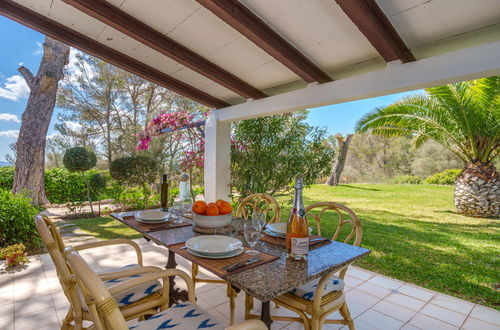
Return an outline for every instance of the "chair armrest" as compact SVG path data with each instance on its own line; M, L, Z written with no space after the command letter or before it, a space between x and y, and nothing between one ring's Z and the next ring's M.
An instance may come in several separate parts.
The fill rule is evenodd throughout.
M265 330L269 329L267 327L262 321L258 320L247 320L242 322L240 322L225 329L228 330Z
M137 263L142 266L143 264L142 252L138 244L128 239L123 239L119 238L121 239L114 239L83 244L75 246L74 247L75 250L79 251L93 248L114 245L120 245L122 244L129 245L135 249L137 256Z
M158 267L152 266L141 266L143 267L134 268L123 270L111 272L102 273L98 274L99 278L104 281L114 279L126 277L134 275L150 273L161 271L164 269Z
M131 279L124 282L119 283L108 288L109 292L113 295L145 283L155 280L159 279L163 279L163 291L168 297L168 292L170 285L169 281L169 277L179 276L185 281L187 286L188 292L188 298L191 303L195 303L194 283L189 275L183 271L176 269L168 269L166 270L156 271L145 275L138 278Z

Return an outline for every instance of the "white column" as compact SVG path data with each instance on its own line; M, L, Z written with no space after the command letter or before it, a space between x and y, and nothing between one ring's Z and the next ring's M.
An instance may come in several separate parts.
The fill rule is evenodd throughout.
M228 200L230 192L230 182L231 178L230 161L231 163L230 155L231 147L230 142L231 135L230 126L230 122L222 122L218 121L217 110L213 110L209 116L205 125L205 146L204 169L204 185L205 191L204 196L206 202L214 202L218 199Z

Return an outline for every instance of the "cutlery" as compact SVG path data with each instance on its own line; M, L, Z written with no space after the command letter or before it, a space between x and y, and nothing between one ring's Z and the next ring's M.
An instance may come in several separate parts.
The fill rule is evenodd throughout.
M258 257L253 257L235 263L225 267L223 267L223 269L229 272L232 272L238 269L252 264L258 262L262 260L262 258Z
M167 229L173 226L171 225L166 225L164 226L152 228L149 230L147 231L149 232L151 232L158 231Z
M325 238L320 237L316 238L310 239L310 242L312 242L326 240Z

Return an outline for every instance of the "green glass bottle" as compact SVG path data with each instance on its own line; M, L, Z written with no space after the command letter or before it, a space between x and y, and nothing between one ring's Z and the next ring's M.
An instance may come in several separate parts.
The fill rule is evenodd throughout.
M168 210L168 202L169 198L168 193L168 178L167 174L163 174L161 183L160 188L160 206L162 211L167 212Z

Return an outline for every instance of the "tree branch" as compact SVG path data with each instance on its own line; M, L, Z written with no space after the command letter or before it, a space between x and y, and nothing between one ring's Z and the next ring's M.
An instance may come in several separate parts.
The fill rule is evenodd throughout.
M23 66L22 66L18 68L18 70L21 74L25 80L30 90L32 90L35 83L35 78L34 76L29 69Z

